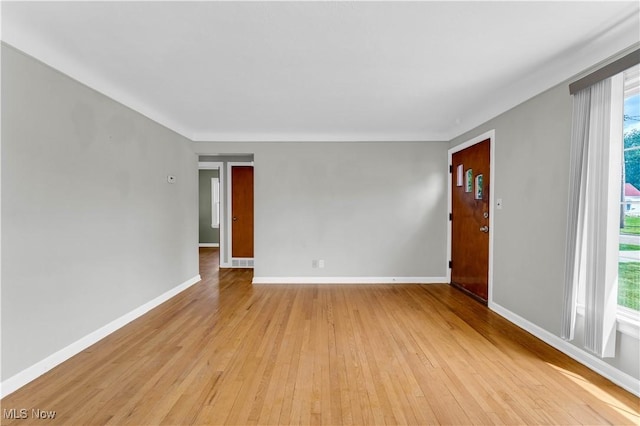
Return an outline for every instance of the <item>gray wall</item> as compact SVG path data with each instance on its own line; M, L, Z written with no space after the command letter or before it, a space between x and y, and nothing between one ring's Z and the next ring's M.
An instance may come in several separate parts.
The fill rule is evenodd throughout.
M127 108L3 44L2 49L2 331L2 380L6 379L198 274L197 239L197 161L189 141ZM170 185L166 181L169 174L177 176L177 183Z
M543 93L469 132L451 141L451 148L489 130L495 129L495 198L503 198L503 210L494 210L494 268L493 301L556 336L560 336L565 264L565 239L567 222L568 172L571 130L572 100L566 82ZM636 378L640 377L638 360L640 355L637 339L618 333L619 356L605 361ZM578 334L575 345L581 347L582 337Z
M219 177L218 170L199 170L199 243L219 243L219 228L212 228L211 224L212 220L212 204L211 179Z
M447 143L270 143L212 143L194 143L197 154L254 153L255 193L255 277L446 277L446 215ZM326 259L325 269L312 269L312 259Z

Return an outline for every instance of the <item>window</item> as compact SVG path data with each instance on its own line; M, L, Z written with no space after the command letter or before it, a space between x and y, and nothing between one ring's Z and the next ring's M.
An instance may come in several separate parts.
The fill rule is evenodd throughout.
M623 157L621 179L621 196L619 250L619 268L618 303L621 316L633 314L627 310L640 311L640 66L635 66L624 72L623 152Z
M564 339L573 340L577 311L582 310L581 320L584 326L584 348L602 358L615 356L617 330L637 336L640 316L639 287L640 246L634 213L635 200L629 198L634 194L632 181L638 166L637 153L633 120L639 115L633 109L637 106L640 72L635 52L614 65L632 57L635 62L608 74L594 77L597 72L573 84L573 108L570 166L570 177L564 305L561 334Z
M219 178L215 177L216 178L211 178L211 219L212 217L211 226L213 228L220 228L220 183Z

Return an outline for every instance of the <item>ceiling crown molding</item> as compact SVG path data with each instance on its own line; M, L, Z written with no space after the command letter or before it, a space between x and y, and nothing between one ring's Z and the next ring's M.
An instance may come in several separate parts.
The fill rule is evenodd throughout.
M637 49L640 43L640 18L638 14L637 6L630 7L630 12L617 22L579 45L557 55L549 60L549 62L525 75L515 84L503 88L498 95L487 104L474 105L460 123L452 127L447 136L447 140L451 140L479 126L524 102L562 83L567 83L577 75L584 75L596 66L605 63L630 51Z
M407 130L388 129L376 132L369 130L357 131L357 126L353 126L347 131L340 132L322 131L306 132L302 131L262 132L253 130L213 132L190 127L185 121L185 117L176 119L148 101L127 91L99 69L92 70L80 59L74 59L43 36L38 35L36 31L29 31L8 19L3 19L2 40L4 44L32 57L59 72L145 116L163 126L192 141L213 142L346 142L374 141L381 142L408 141L448 141L477 127L529 99L557 85L632 46L638 44L640 23L637 3L629 2L629 11L622 19L606 28L594 30L592 37L550 57L538 64L524 75L517 75L496 84L490 96L476 101L470 100L462 105L463 110L456 112L459 118L448 123L446 118L435 128L415 132L416 128ZM431 114L432 120L437 115Z

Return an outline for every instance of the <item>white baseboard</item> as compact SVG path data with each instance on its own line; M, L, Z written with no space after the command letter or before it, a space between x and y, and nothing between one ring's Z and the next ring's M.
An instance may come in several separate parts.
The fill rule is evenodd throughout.
M105 337L146 313L201 280L199 274L148 302L87 335L73 343L0 383L0 398L3 398L57 366Z
M204 248L211 247L219 247L219 243L199 243L199 247L206 247Z
M546 343L596 372L621 387L637 396L640 396L640 381L624 372L619 370L595 356L532 323L498 304L489 301L489 308L506 319L540 339Z
M254 277L252 283L255 284L437 284L447 283L446 277Z

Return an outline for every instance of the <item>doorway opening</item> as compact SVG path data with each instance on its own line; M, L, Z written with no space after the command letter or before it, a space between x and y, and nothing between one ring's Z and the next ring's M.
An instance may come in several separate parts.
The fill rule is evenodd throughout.
M217 248L217 254L220 268L254 268L253 246L253 154L217 154L215 155L199 155L198 160L200 178L199 183L199 239L199 248ZM238 193L238 185L242 189L243 177L236 172L241 169L251 169L250 179L244 178L244 184L250 183L250 187L246 187L243 192ZM234 198L237 205L238 197L243 204L244 212L241 216L234 213ZM213 235L213 241L205 241L203 235ZM244 250L241 244L245 244ZM216 192L216 182L218 187Z

